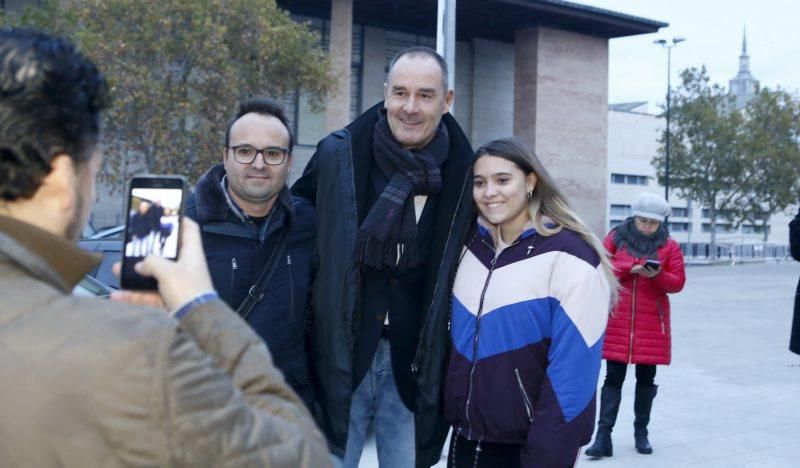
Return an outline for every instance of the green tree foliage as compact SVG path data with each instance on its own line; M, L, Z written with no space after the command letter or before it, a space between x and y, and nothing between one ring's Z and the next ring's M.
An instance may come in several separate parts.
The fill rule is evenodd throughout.
M769 234L767 223L772 215L784 210L798 201L800 165L800 104L792 95L784 91L763 89L747 106L744 112L744 123L741 131L740 141L744 159L747 184L736 204L738 217L743 221L750 221L754 226L762 226L765 243Z
M221 161L225 128L239 100L252 95L265 95L282 99L299 89L311 96L318 107L330 87L328 57L318 45L319 37L304 25L294 21L271 0L163 0L148 2L137 0L42 0L40 8L26 10L22 15L3 17L5 24L32 26L66 36L96 62L109 79L114 107L106 114L104 143L106 158L103 174L108 183L117 187L135 172L172 173L185 175L193 181L212 164Z
M709 78L704 67L700 69L692 68L681 72L681 85L672 93L671 106L670 177L670 189L681 196L701 203L708 208L711 227L711 258L716 257L716 225L719 217L727 217L734 213L733 207L742 194L748 178L754 174L743 171L745 162L740 151L739 132L742 122L741 114L737 112L725 112L731 103L724 89L718 85L709 83ZM653 160L660 183L664 184L666 141L666 132L661 136L659 153Z

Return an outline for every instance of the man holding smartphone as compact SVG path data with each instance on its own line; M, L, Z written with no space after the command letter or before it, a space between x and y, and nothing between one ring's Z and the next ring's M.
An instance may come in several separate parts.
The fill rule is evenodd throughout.
M65 41L32 30L0 29L0 296L5 304L0 310L0 415L0 466L219 466L230 465L304 467L330 466L327 449L307 410L271 363L271 357L262 340L217 297L210 280L196 223L185 219L181 251L177 261L150 256L136 266L137 273L158 279L158 292L117 293L117 302L69 295L72 288L97 261L74 245L94 201L95 177L101 165L100 114L108 103L106 82L95 66ZM127 303L161 305L173 313Z
M310 203L292 197L285 185L292 162L293 138L281 105L267 98L252 98L241 103L237 112L227 127L221 163L210 168L199 180L187 202L187 215L200 224L205 252L213 283L221 298L239 313L267 343L276 365L309 408L313 407L313 393L309 377L306 338L308 291L311 274L311 258L314 246L314 208Z

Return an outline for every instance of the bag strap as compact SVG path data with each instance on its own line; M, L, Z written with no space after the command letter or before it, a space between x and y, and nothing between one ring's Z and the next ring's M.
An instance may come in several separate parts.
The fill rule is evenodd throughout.
M263 299L264 293L264 289L276 270L285 249L288 229L282 229L275 246L269 258L255 283L250 288L246 297L239 306L236 311L243 319L247 318L256 304Z

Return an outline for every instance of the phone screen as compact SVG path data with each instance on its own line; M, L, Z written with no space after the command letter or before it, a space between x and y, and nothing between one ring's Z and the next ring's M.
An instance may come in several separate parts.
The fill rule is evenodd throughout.
M137 177L132 180L129 187L127 204L128 208L125 233L121 285L125 289L155 289L157 285L154 279L142 277L133 270L134 265L146 257L153 255L173 259L177 258L179 249L180 227L184 197L183 179L174 177Z

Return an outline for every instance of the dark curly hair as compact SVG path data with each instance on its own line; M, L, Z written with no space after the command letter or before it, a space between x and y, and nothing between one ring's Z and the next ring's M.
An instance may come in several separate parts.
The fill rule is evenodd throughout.
M107 83L94 64L80 53L67 41L32 29L2 28L0 32L0 199L7 201L30 198L36 193L44 177L50 172L52 159L59 154L68 154L76 164L86 163L100 137L100 114L109 104Z

